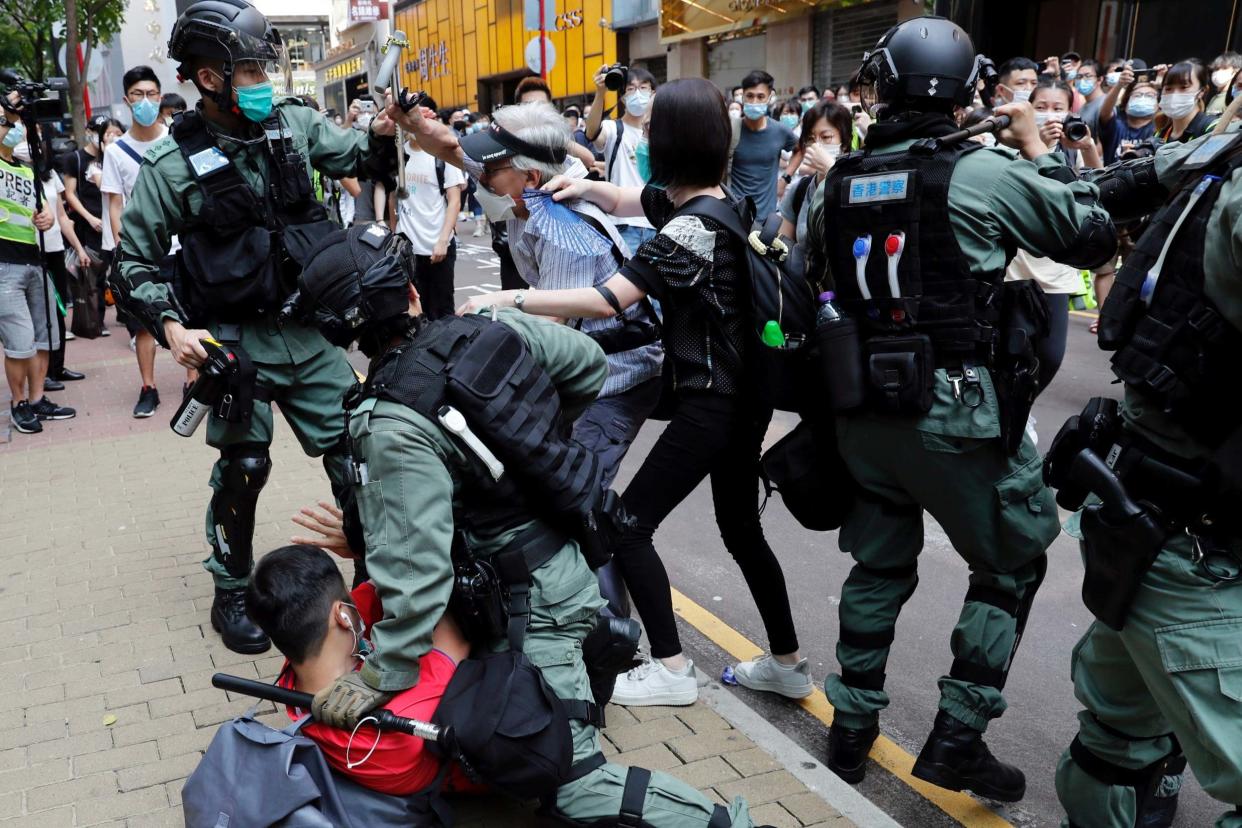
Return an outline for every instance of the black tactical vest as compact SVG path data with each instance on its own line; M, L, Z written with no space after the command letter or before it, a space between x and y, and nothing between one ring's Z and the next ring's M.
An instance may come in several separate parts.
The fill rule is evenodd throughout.
M291 291L299 268L288 256L281 237L285 227L327 220L327 212L316 200L304 156L293 148L292 132L276 110L261 126L265 134L264 154L268 164L268 193L255 193L228 156L222 152L198 111L179 115L171 131L190 172L199 187L204 204L179 233L182 249L177 256L177 296L195 321L240 322L276 310Z
M595 453L568 438L568 426L562 422L560 399L549 376L531 355L520 335L504 324L479 315L446 318L425 323L410 342L388 351L370 374L359 400L371 397L403 404L436 422L445 406L452 406L463 414L469 427L506 467L499 481L482 471L463 480L467 489L465 521L476 531L497 534L529 519L533 512L581 540L582 523L597 509L602 498L601 471Z
M938 367L961 363L962 359L989 359L998 313L998 298L1004 271L978 276L972 273L949 220L949 186L955 165L963 155L983 147L968 140L933 152L918 145L898 153L853 152L837 160L824 183L823 217L827 259L837 300L863 327L865 336L911 330L930 337ZM896 266L897 296L891 292L886 241L897 232L904 232L904 246ZM864 280L872 299L866 299L858 282L857 267L864 260ZM870 235L870 255L862 253L863 240Z
M1242 405L1242 333L1227 321L1204 294L1204 253L1207 224L1223 185L1242 164L1242 134L1234 133L1208 139L1183 163L1180 179L1169 202L1157 212L1118 274L1100 315L1099 346L1115 353L1111 360L1114 373L1126 384L1162 406L1166 413L1200 442L1216 448L1238 427Z

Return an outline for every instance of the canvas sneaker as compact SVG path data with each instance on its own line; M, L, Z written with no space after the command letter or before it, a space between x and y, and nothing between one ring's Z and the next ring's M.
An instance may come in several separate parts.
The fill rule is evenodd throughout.
M750 689L776 693L791 699L800 699L811 695L814 689L807 659L803 658L795 665L788 666L780 663L769 654L764 654L753 660L739 663L734 668L734 675L739 684Z
M692 661L687 660L687 666L681 671L675 673L656 658L643 663L617 678L611 702L623 706L686 706L695 703L698 697L698 686L696 673Z

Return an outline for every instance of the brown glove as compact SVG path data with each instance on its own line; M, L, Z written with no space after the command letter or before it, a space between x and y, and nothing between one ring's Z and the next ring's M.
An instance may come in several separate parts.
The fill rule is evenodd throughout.
M312 715L315 720L337 728L352 729L368 713L380 707L395 694L375 689L366 684L358 672L350 672L343 675L330 685L316 693L312 705Z

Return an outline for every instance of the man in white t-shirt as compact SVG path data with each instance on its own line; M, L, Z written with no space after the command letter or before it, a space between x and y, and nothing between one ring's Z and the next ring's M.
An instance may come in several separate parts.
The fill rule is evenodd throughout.
M122 232L121 214L137 179L143 156L149 148L166 135L167 129L158 117L162 98L159 78L149 66L135 66L123 75L123 86L133 119L130 129L104 150L101 190L105 216L103 223L103 245L105 251L113 251ZM154 367L157 344L153 336L134 320L126 319L127 329L132 337L142 384L138 400L133 412L134 418L145 418L154 415L160 401L155 385Z
M415 281L425 313L430 320L450 316L454 313L454 274L456 254L455 229L466 181L461 169L438 160L420 148L414 136L407 135L406 187L408 195L399 202L397 231L409 240L416 260Z
M623 97L624 113L620 118L603 121L606 91L605 78L609 66L603 66L595 76L596 92L586 123L585 134L603 154L606 180L621 187L644 186L647 182L644 172L640 172L638 158L639 146L647 142L642 127L643 117L649 108L657 87L657 82L651 73L641 68L630 68ZM631 251L635 251L642 243L655 236L655 229L644 217L627 217L624 222L617 222L616 227Z

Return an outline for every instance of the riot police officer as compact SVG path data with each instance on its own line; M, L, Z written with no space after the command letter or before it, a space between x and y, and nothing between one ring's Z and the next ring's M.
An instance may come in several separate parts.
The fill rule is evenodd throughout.
M1124 384L1123 401L1096 399L1065 425L1049 451L1044 470L1063 507L1077 509L1089 491L1098 497L1067 523L1067 530L1081 538L1084 564L1083 600L1097 618L1074 649L1072 671L1076 697L1083 705L1077 736L1057 764L1056 790L1071 827L1171 825L1182 772L1188 762L1203 789L1232 808L1214 824L1223 828L1242 827L1242 504L1242 282L1237 264L1242 242L1241 132L1223 131L1188 144L1169 144L1152 157L1116 164L1096 178L1105 204L1119 222L1154 212L1101 310L1099 342L1112 355L1112 370ZM1242 102L1238 100L1221 120L1228 125Z
M462 626L476 653L521 650L570 712L574 764L566 780L544 804L558 816L583 825L686 828L744 828L753 824L741 797L723 807L669 775L606 763L598 750L602 708L593 703L585 661L596 647L597 613L604 604L590 566L590 539L571 530L557 504L601 498L600 465L593 453L560 435L560 429L594 400L608 373L603 353L591 338L570 328L510 309L493 316L452 317L431 321L423 317L402 251L403 241L376 223L325 236L300 280L299 313L315 322L330 340L343 346L355 340L372 360L365 385L346 402L356 470L357 502L368 572L383 599L384 618L372 628L373 650L362 665L315 695L315 718L348 729L394 694L419 682L419 659L431 649L433 628L448 607Z
M858 334L838 340L829 384L840 449L859 492L840 532L840 545L856 562L843 587L839 611L838 672L826 680L826 694L836 710L829 736L829 766L847 781L859 782L885 706L885 667L899 611L916 587L925 511L932 513L970 569L969 589L950 643L952 666L939 680L941 699L933 728L912 770L915 776L937 785L1005 801L1021 800L1026 788L1023 772L992 757L981 735L1006 706L1002 691L1020 635L1046 567L1045 551L1058 532L1057 509L1040 479L1040 458L1024 429L1038 373L1030 345L1040 330L1041 297L1025 288L1003 289L1004 270L1016 246L1079 267L1094 267L1113 255L1116 233L1095 192L1040 143L1031 108L1023 102L998 108L1013 121L998 136L1008 149L944 137L956 131L955 108L968 106L991 63L975 54L967 33L945 18L921 17L902 22L885 33L864 60L860 77L878 115L862 150L840 157L814 199L808 255L813 277L822 277Z
M209 423L206 441L222 453L211 474L213 494L207 514L206 535L213 552L203 565L215 578L216 591L210 620L228 648L245 653L264 652L270 641L244 614L244 590L251 567L256 502L271 469L272 402L277 401L306 453L321 457L336 494L344 490L341 401L354 376L343 355L312 328L293 323L280 326L274 320L310 240L332 225L314 197L310 176L312 167L334 177L353 175L393 153L393 125L379 117L367 133L337 128L296 98L274 99L268 71L282 55L281 37L260 12L244 0L200 0L179 16L170 38L169 53L203 97L195 111L178 116L167 139L149 149L125 212L118 253L119 285L126 306L184 366L198 367L207 355L199 341L210 336L243 355L244 369ZM158 264L175 233L181 241L173 284L160 280Z

